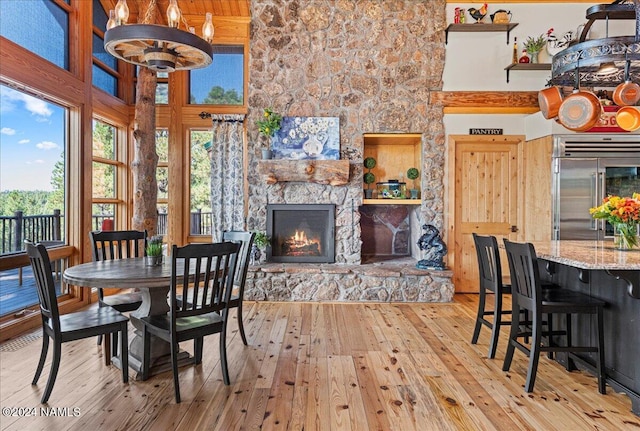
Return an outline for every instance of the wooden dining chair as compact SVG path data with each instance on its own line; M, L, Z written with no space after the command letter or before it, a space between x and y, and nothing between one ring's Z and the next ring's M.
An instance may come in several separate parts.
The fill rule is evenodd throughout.
M91 231L89 234L92 247L92 255L94 261L99 261L115 259L140 257L144 256L147 243L147 231L127 230L120 230L118 231ZM120 312L130 312L139 308L142 302L142 297L140 293L135 291L105 296L102 288L98 288L98 298L100 307L109 306ZM109 340L105 340L105 352L109 352ZM98 339L98 344L102 343L101 335Z
M223 234L223 241L228 241L240 244L241 248L238 255L238 262L236 266L236 273L234 277L234 289L229 304L229 308L237 308L237 317L239 330L241 338L244 344L248 345L244 329L243 320L243 302L245 286L249 262L249 257L255 236L255 232L243 231L225 231Z
M497 241L494 236L483 236L473 233L473 237L477 255L479 275L479 299L475 326L471 343L476 344L478 340L482 326L487 326L491 331L491 336L489 344L488 358L493 359L495 355L501 326L511 325L511 319L503 320L502 315L511 315L511 310L503 310L503 294L511 294L511 285L503 282L499 250ZM493 305L492 310L487 310L487 298L493 292ZM488 320L487 316L493 316L492 320Z
M170 312L164 315L144 317L140 319L143 324L142 338L143 348L142 380L148 379L150 363L151 334L170 343L176 403L180 403L180 394L177 359L180 342L194 339L194 365L202 362L204 336L219 333L220 358L224 384L230 385L227 361L226 346L226 330L228 322L229 305L234 283L240 245L232 242L191 244L182 247L173 246L171 255L172 267L170 287ZM190 268L195 268L195 275L190 276ZM180 267L179 262L183 264L179 272ZM183 299L178 301L179 295Z
M521 325L519 319L513 318L502 371L509 371L515 348L530 356L525 386L525 392L533 392L539 359L540 352L567 352L566 367L568 371L574 368L572 360L579 360L595 370L598 381L598 388L601 395L605 393L603 311L605 302L583 294L563 288L549 289L543 291L534 246L529 243L515 243L504 239L511 276L512 292L512 316L521 316L520 310L528 310L532 320L529 325ZM574 346L572 342L571 316L580 314L595 316L593 340L596 344L585 346ZM565 328L559 331L555 328L552 333L543 334L543 314L549 315L548 319L552 319L554 315L565 316ZM595 353L593 360L595 367L574 353ZM523 337L531 337L530 348L518 340ZM561 346L554 341L559 336L564 336L566 342ZM548 335L548 345L543 345L543 335Z
M67 342L102 335L113 335L120 333L120 357L123 382L128 383L128 351L127 326L128 318L110 307L101 307L89 310L60 315L57 300L49 255L44 245L25 240L26 250L29 257L37 287L42 321L43 341L40 357L32 385L37 384L46 360L50 338L53 343L53 355L50 372L44 393L41 399L41 403L47 403L53 388L59 368L61 357L61 344ZM104 355L110 355L110 351L105 351Z

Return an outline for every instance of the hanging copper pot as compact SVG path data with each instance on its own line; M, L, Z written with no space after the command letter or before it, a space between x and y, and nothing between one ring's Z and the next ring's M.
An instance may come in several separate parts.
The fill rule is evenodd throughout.
M626 106L620 108L616 113L616 122L619 127L627 131L634 131L640 129L640 108L635 107L631 106Z
M640 99L640 85L631 81L629 75L630 62L628 59L625 65L625 81L617 86L613 94L612 98L616 105L621 106L632 106L637 104Z
M598 98L594 93L588 91L574 90L573 94L566 97L559 108L558 117L561 124L567 129L578 132L586 131L596 125L602 113L602 107Z
M562 102L563 96L561 91L559 87L554 86L539 91L538 96L538 101L541 112L545 119L552 119L558 117L558 111Z

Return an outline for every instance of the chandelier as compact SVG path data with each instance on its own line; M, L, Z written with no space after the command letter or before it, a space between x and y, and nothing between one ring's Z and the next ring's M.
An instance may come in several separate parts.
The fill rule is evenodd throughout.
M172 72L178 70L188 70L206 67L212 63L213 48L211 44L213 40L214 30L211 13L206 13L206 18L202 30L202 37L196 35L194 27L188 27L181 13L176 0L171 0L167 9L167 18L168 26L152 24L127 24L129 11L126 0L118 0L114 10L110 10L109 19L104 37L104 46L107 52L120 60L140 66L146 67L157 72ZM152 22L151 16L156 0L150 0L143 22ZM181 18L186 30L178 29Z
M633 82L640 82L640 0L616 0L609 4L602 4L593 6L587 9L586 16L588 20L581 33L577 43L554 55L552 62L552 72L549 84L559 86L572 86L578 82L580 86L593 87L614 87L627 79ZM601 39L585 40L591 27L596 20L606 20L607 28L609 20L630 19L636 19L635 36L606 37Z

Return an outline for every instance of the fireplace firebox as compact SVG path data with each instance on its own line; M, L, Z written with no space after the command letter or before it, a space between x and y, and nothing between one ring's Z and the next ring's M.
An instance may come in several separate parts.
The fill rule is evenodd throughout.
M270 245L267 249L267 261L272 262L295 263L333 263L335 259L335 206L331 204L268 204L267 209L267 234L271 239Z

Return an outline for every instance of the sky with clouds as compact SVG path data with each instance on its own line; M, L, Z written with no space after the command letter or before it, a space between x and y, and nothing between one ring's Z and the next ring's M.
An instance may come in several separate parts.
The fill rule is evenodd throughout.
M41 99L36 98L0 84L0 190L52 190L51 181L51 174L56 162L61 159L65 146L64 136L65 112L61 107Z

